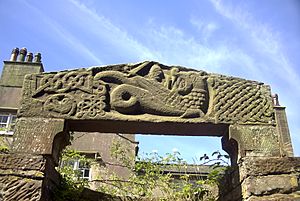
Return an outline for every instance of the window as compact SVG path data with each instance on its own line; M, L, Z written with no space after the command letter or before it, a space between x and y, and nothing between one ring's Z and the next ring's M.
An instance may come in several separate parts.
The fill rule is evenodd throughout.
M71 160L63 161L61 165L62 166L69 166L73 168L73 170L78 170L79 174L79 177L84 179L91 180L91 176L90 165L89 163L80 161L80 160L73 159Z
M90 175L90 169L89 164L85 162L86 163L84 163L80 161L78 161L78 170L82 171L81 172L81 177L85 179L88 179L89 181Z
M0 128L6 128L7 127L9 115L7 115L1 114L0 117Z
M15 128L16 116L15 114L5 113L0 113L0 134L8 134L12 135Z

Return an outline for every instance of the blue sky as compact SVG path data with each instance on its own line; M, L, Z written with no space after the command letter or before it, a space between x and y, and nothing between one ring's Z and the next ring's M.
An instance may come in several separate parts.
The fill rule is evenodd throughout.
M245 1L194 0L186 1L181 0L147 1L130 0L126 1L116 0L105 1L101 0L53 0L49 1L19 0L0 0L0 60L8 60L13 47L26 47L30 51L42 53L42 60L46 71L56 71L75 68L120 63L136 62L144 60L155 60L165 64L181 65L211 72L242 77L247 79L258 80L270 85L273 93L278 93L281 105L286 107L290 130L296 155L300 156L300 50L300 2L296 0L281 0L263 1L259 0ZM180 138L176 137L164 137L159 139L149 136L137 138L141 143L141 150L147 152L158 149L159 153L170 152L176 147L189 161L205 152L210 152L220 148L220 139L209 140L199 137Z

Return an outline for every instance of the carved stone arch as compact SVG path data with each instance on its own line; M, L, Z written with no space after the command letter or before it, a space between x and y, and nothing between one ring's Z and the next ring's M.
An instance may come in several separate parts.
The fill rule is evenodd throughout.
M222 75L214 74L178 66L168 66L152 61L148 61L135 64L123 64L67 71L32 74L25 77L23 89L23 97L16 129L13 152L40 155L47 161L57 162L58 152L68 139L68 132L73 130L84 131L113 131L118 126L125 132L132 133L138 132L142 133L175 134L217 136L223 136L223 147L230 152L232 157L236 153L236 163L240 158L253 157L260 157L281 156L280 139L275 118L275 111L272 101L270 87L260 82ZM50 165L48 170L53 171L55 167Z

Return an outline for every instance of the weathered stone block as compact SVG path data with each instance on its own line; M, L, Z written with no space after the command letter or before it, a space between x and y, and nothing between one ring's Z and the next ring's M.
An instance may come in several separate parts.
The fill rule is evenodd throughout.
M43 171L44 169L45 164L46 160L40 155L29 155L24 153L24 154L13 153L13 154L0 154L0 169L4 170L8 169L19 170L34 170Z
M240 163L240 179L242 180L249 176L270 175L287 174L300 172L300 157L282 157L284 158L273 157L264 158L258 157L260 158L254 157L244 157Z
M0 183L2 186L0 185L0 200L6 201L40 201L42 194L42 180L38 180L29 178L26 178L14 176L4 176L0 174ZM2 196L2 200L1 199Z
M229 139L234 139L238 144L238 159L243 157L252 156L250 157L265 156L280 156L280 147L278 138L278 134L275 126L267 125L230 125L229 130Z
M16 130L14 135L13 150L14 152L18 152L38 154L47 154L51 155L53 152L52 147L53 149L53 144L55 136L60 133L64 131L64 119L59 119L27 118L21 118L17 120L16 126Z
M37 155L23 154L18 154L13 153L9 154L0 154L0 201L26 201L24 200L32 201L37 201L41 199L42 193L42 186L43 180L45 176L44 172L45 170L46 161L42 155L38 156Z
M10 153L8 154L0 154L0 201L50 201L52 200L51 196L60 181L60 177L54 167L54 162L50 156L27 154Z
M253 195L259 196L264 195L268 195L276 193L281 193L281 194L294 192L298 190L299 188L298 180L298 176L296 175L271 175L267 176L249 177L243 181L242 186L242 193L244 198L247 198Z
M260 197L256 196L252 196L245 201L300 201L300 194L272 194L274 195L266 196L262 196Z
M234 123L245 124L249 123L264 124L274 124L274 110L269 86L253 81L238 78L207 73L203 71L198 71L178 66L167 66L151 61L134 64L125 64L76 70L29 75L25 77L23 99L20 111L21 117L39 117L62 118L76 120L84 119L111 120L132 121L169 122L187 122Z

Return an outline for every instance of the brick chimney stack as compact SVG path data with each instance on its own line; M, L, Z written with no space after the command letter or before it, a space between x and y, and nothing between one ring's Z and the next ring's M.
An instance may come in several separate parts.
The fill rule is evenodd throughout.
M26 74L30 74L44 72L43 66L41 60L41 53L36 53L34 56L32 52L27 52L27 49L24 47L19 50L19 48L14 48L11 53L10 60L8 61L4 61L4 64L1 77L0 80L0 86L5 87L17 87L21 88L23 84L24 77Z

